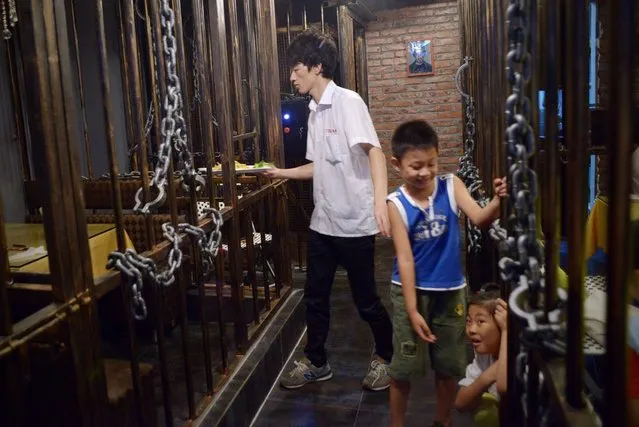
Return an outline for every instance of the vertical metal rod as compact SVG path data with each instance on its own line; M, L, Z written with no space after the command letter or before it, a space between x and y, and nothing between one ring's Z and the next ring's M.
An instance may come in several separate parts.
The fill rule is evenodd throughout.
M0 281L0 336L9 336L12 332L12 320L11 309L7 293L7 288L11 280L10 273L10 265L8 255L8 251L4 218L3 212L3 204L0 198Z
M203 0L192 0L193 32L196 53L200 68L197 73L200 83L201 90L204 95L198 107L202 143L207 171L207 183L209 190L209 205L213 209L213 188L214 184L211 170L212 168L209 145L213 139L211 117L211 109L209 93L208 72L208 62L204 46L205 40L204 15ZM194 252L196 257L195 274L198 288L201 323L202 329L205 371L208 393L213 393L213 380L211 347L207 311L205 305L206 295L200 259L201 255L199 248L194 244ZM194 187L191 191L191 210L194 217L192 223L197 224L197 201Z
M556 307L557 299L557 284L559 264L560 227L557 226L557 219L560 218L561 206L559 202L559 181L553 178L558 176L558 111L559 63L558 58L559 2L551 0L544 0L542 25L541 34L545 35L542 39L541 47L543 63L541 67L545 75L545 81L543 86L545 90L545 127L544 131L545 139L545 151L543 172L545 184L542 190L543 230L545 238L545 286L544 307L547 314Z
M248 271L247 278L252 290L252 303L254 322L256 325L260 325L260 319L259 298L255 266L256 266L254 238L255 236L253 229L253 216L252 207L248 207L244 212L244 220L245 229L247 253L246 254L247 267ZM263 248L264 243L262 240L261 247Z
M132 127L133 131L134 141L138 146L138 158L143 186L144 200L146 201L151 200L151 195L149 187L148 159L147 158L147 142L144 136L143 129L145 121L144 118L144 108L142 102L142 83L138 61L139 55L136 27L136 14L133 2L126 0L120 0L123 5L124 26L127 43L125 44L126 48L127 61L130 66L130 81L133 99L133 116L132 114L133 123ZM147 215L145 219L146 243L146 248L151 248L155 245L154 233L154 229L151 215Z
M633 117L633 95L638 88L633 86L633 73L636 62L635 52L636 34L634 26L637 6L635 0L618 0L608 4L610 11L609 19L611 59L611 72L609 78L610 98L608 120L609 138L608 151L610 159L610 175L609 182L610 206L615 208L609 210L608 231L609 264L607 294L606 351L606 366L613 367L606 376L604 416L603 420L606 427L629 425L628 414L627 370L628 284L631 272L629 255L630 251L628 235L631 230L629 222L630 208L630 182L631 158L633 138L633 127L637 125Z
M196 419L196 413L191 356L189 349L189 331L187 318L186 287L184 268L179 268L176 273L176 276L179 293L179 300L180 310L179 317L180 327L182 331L181 337L184 373L185 373L187 398L189 413L189 419ZM186 72L182 23L181 14L181 2L178 0L172 0L171 3L175 18L175 24L174 31L177 44L176 48L177 60L176 69L179 75L182 92L182 100L183 104L188 106L188 94L186 82ZM169 209L172 223L176 230L179 222L177 204L177 193L176 182L174 172L175 163L171 161L169 166L168 181L168 193ZM187 141L191 141L190 120L190 112L188 107L181 109L185 119L186 129L182 129L187 136Z
M165 74L163 65L161 61L163 50L159 5L156 0L145 0L145 13L147 25L147 37L156 44L155 53L157 61L152 61L149 65L152 74L151 81L154 85L151 93L155 112L154 123L156 146L160 145L161 133L161 116L164 111L162 107L164 97L166 93ZM155 319L156 335L162 385L163 404L165 425L169 427L173 426L173 412L170 379L168 371L168 361L166 353L166 347L164 327L164 306L165 294L164 289L155 282L150 282L155 306ZM168 179L172 180L172 174ZM150 53L153 55L153 48Z
M304 3L303 10L303 29L306 30L308 29L307 12L306 6Z
M72 36L73 36L77 77L78 81L79 97L82 119L83 131L87 173L89 178L93 178L91 154L90 146L91 147L86 114L86 109L81 61L79 49L77 27L75 9L75 0L68 0L71 16L71 20Z
M538 67L539 56L539 38L544 36L539 32L538 5L538 1L531 1L528 5L528 14L530 15L528 40L531 57L532 76L530 82L526 88L529 97L532 101L531 115L530 116L532 121L531 125L535 140L538 141L539 129L538 116L538 100L539 77L540 71ZM528 354L528 382L527 386L531 392L527 393L527 400L526 423L528 427L538 427L539 423L539 416L538 418L540 400L538 392L535 391L539 389L539 368L534 349L529 349ZM537 230L539 236L541 233L541 213L538 208L541 202L541 198L537 197L535 202ZM532 309L537 309L540 303L539 299L540 293L530 292L528 302ZM539 171L539 147L537 144L537 150L532 159L532 167L535 171Z
M565 90L566 97L565 116L566 139L568 148L568 188L581 189L568 193L569 203L572 209L568 231L568 267L569 279L567 321L568 334L566 360L570 362L566 367L566 400L573 408L584 408L583 393L584 376L583 345L584 328L583 321L584 238L587 179L587 145L589 116L588 115L588 85L587 74L583 71L588 69L587 18L588 0L568 0L566 6L570 13L566 15L564 25L567 35L565 66L566 75L571 77L566 79Z
M21 84L24 84L24 77L19 71L19 67L18 58L16 54L16 46L19 46L17 40L19 33L13 36L13 41L7 44L7 60L11 85L13 108L15 130L21 157L23 178L26 182L31 180L31 169L29 159L26 135L25 134L25 126L23 104L21 92Z
M220 150L222 158L224 202L226 206L232 206L231 221L228 227L228 240L231 286L235 326L236 345L242 352L248 339L248 333L241 289L240 250L239 212L237 206L237 192L234 156L234 148L232 142L232 119L230 105L229 76L229 61L226 39L227 34L224 7L224 0L212 0L209 5L208 12L209 27L211 32L211 41L213 64L213 79L216 98L216 109Z
M270 283L269 276L270 272L268 262L266 255L267 251L263 248L268 244L266 240L266 216L265 211L268 206L268 196L267 196L260 201L262 205L258 213L258 221L261 239L263 246L260 255L262 265L265 306L266 310L270 310ZM273 244L272 233L271 234L271 245Z
M237 135L245 133L245 124L246 110L242 87L242 72L241 61L240 38L240 30L238 20L238 13L236 0L227 0L230 37L232 45L230 63L233 82L232 100L233 98L235 106L234 111L234 129Z
M123 221L121 191L118 177L119 173L116 150L116 140L110 86L110 79L103 7L102 0L96 0L96 21L99 58L100 89L103 102L103 116L106 130L107 148L111 185L112 202L114 207L118 251L124 253L126 249L124 225ZM137 419L141 426L147 425L142 408L142 401L141 383L138 360L137 340L134 323L130 310L131 295L129 283L130 278L121 273L120 278L124 291L124 307L126 311L131 357L130 362Z
M261 97L260 104L263 110L264 127L262 127L268 160L278 165L284 165L284 153L282 141L282 124L279 85L272 85L273 76L278 75L277 52L277 45L274 0L255 0L255 8L257 12L257 39L259 43L259 84L261 91Z
M253 144L254 158L257 163L261 160L261 151L259 142L261 138L261 119L258 108L258 101L259 97L258 88L258 70L256 66L249 66L249 79L248 79L250 99L250 125L255 129L256 135L252 138ZM244 11L246 23L246 35L248 42L248 64L258 64L257 51L257 43L255 31L255 11L250 0L244 0Z
M325 17L324 10L324 6L323 3L320 7L321 23L321 29L322 33L325 33ZM289 42L290 44L290 41Z
M287 45L290 45L291 41L291 20L292 6L292 2L293 1L289 0L288 5L286 16L287 39Z
M122 14L120 5L118 3L118 12L120 39L120 58L122 67L121 70L121 76L123 83L123 96L124 100L125 116L129 118L133 117L132 98L132 91L130 81L130 77L131 73L126 52L127 52L127 40L124 28L125 17ZM127 145L129 149L127 157L129 159L131 170L140 170L138 162L137 153L134 148L136 144L133 128L133 123L131 119L127 119L125 124L127 135Z
M224 298L224 291L223 293L224 285L224 251L220 250L215 262L215 276L217 304L218 322L220 340L219 338L221 361L222 364L221 369L221 374L225 376L228 372L228 356L226 344L226 331L224 313L224 306L223 302Z

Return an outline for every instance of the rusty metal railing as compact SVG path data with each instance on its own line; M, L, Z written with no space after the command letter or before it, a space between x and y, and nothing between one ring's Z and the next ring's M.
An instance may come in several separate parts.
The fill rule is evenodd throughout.
M216 0L205 7L203 0L117 2L117 13L105 9L101 0L89 4L59 0L49 3L33 0L19 4L21 19L19 42L9 78L16 89L15 100L26 98L26 105L14 102L17 117L30 117L28 136L20 140L26 169L31 161L38 172L24 171L31 213L29 220L43 225L50 268L45 274L10 270L5 225L0 215L3 281L0 290L0 390L12 390L13 396L3 403L0 421L17 426L31 424L37 415L28 414L22 392L36 380L17 375L34 345L63 345L76 383L57 385L72 392L47 397L68 409L69 425L120 425L125 420L137 425L177 425L196 419L232 370L231 358L241 355L290 290L291 280L287 243L286 208L281 197L285 183L237 175L234 164L245 140L252 149L255 158L282 163L279 92L272 68L277 64L273 1ZM114 225L113 258L107 266L124 265L94 276L97 253L89 249L88 225L104 216ZM207 207L217 209L221 201L222 239L215 244L216 258L208 258L201 236L213 241L221 222L204 214ZM134 405L117 406L111 393L115 374L132 393ZM98 87L100 127L90 130L88 88ZM173 145L173 155L166 155L168 133L167 121L176 118L184 143ZM141 202L160 200L153 212L136 212L133 205L138 188ZM89 55L98 60L97 76L79 64ZM154 403L152 375L159 375L162 401ZM160 161L168 161L165 184L156 179ZM116 28L123 30L116 49L106 36ZM202 177L192 180L188 167L203 167ZM234 91L230 92L229 62L236 72ZM183 119L171 115L170 103L180 107ZM88 177L81 177L79 158L83 156ZM231 26L226 25L225 4L231 12ZM42 418L56 405L42 405ZM222 177L213 170L217 159L221 163ZM106 161L94 163L99 152L105 152ZM242 64L259 62L245 73ZM200 149L193 163L183 161ZM126 374L119 360L129 360ZM13 65L24 63L24 75ZM27 314L15 319L14 309ZM231 323L234 331L230 338L226 326ZM238 108L231 110L231 99L236 99ZM35 300L26 291L39 291ZM126 337L125 347L116 340Z

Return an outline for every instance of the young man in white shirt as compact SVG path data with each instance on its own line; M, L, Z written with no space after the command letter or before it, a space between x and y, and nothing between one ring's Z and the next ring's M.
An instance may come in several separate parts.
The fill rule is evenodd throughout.
M305 294L307 333L306 357L295 363L296 367L282 376L281 385L289 389L299 388L310 382L326 381L333 377L324 346L329 330L330 312L329 299L336 269L339 264L347 271L353 298L362 319L369 323L376 342L376 353L363 384L365 388L376 391L387 389L390 383L387 366L392 356L392 326L388 315L377 294L374 273L374 257L375 235L379 232L385 236L391 235L385 199L388 191L386 161L366 105L357 93L338 86L332 81L337 62L337 46L330 37L314 30L308 30L297 36L288 49L287 55L293 68L290 78L298 93L311 96L306 157L311 163L296 168L271 170L267 174L273 178L306 180L313 179L313 194L315 207L312 215L308 240L308 261Z

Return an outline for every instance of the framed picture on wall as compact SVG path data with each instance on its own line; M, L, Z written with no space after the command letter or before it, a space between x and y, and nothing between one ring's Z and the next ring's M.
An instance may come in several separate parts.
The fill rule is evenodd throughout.
M432 40L421 40L419 41L413 41L409 42L407 47L408 65L408 77L434 75L433 60L433 55Z

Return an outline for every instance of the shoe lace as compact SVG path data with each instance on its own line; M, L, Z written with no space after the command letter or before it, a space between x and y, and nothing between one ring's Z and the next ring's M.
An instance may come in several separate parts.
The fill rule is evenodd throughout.
M375 374L376 380L380 378L382 375L386 373L387 369L385 364L377 360L373 360L371 363L371 373Z
M294 377L299 374L303 374L305 371L309 370L309 366L303 361L294 361L295 367L291 372L289 376Z

